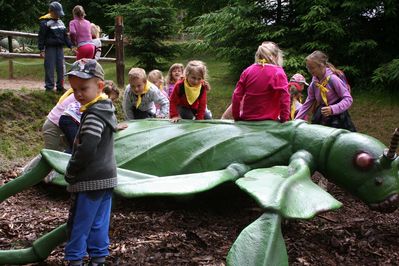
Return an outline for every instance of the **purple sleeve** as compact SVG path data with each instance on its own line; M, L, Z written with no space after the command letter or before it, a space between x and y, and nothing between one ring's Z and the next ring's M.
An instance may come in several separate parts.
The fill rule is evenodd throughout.
M306 116L315 100L316 100L315 98L313 86L313 84L312 82L308 88L308 95L305 102L302 106L298 112L298 113L295 118L296 119L305 119Z
M340 78L335 75L331 75L331 83L337 95L341 100L335 104L334 104L330 106L333 114L339 114L345 111L350 108L351 104L352 106L353 99L346 85Z

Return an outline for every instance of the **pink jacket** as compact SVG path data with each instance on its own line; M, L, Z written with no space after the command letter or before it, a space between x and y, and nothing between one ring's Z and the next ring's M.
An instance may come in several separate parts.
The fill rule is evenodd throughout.
M253 64L243 71L237 84L232 99L232 104L233 116L235 120L277 120L279 117L282 122L289 120L290 110L290 96L288 90L288 83L286 75L283 68L275 65L267 64L263 66L259 64ZM240 115L240 108L242 100L242 111Z
M70 21L69 26L69 31L72 42L75 46L80 46L84 44L90 43L92 41L91 28L91 24L89 20L83 19L74 18L74 19Z

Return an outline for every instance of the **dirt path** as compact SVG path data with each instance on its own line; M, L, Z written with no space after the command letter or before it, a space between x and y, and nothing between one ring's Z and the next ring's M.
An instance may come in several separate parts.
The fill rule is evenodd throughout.
M0 79L0 89L21 89L23 88L33 90L44 90L44 81L38 80L32 80L12 79ZM66 87L70 86L66 83Z

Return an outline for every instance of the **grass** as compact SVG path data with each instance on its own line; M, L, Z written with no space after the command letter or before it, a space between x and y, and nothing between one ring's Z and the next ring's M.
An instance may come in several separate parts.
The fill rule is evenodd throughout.
M20 164L39 153L43 145L41 134L41 128L46 116L57 101L59 95L21 89L17 91L6 90L0 91L0 170L8 169L11 165ZM393 100L398 97L381 93L361 93L354 87L354 103L350 111L353 120L359 131L377 138L387 145L395 128L399 126L397 115L399 111L399 103ZM195 56L183 54L169 63L179 62L185 64L190 60L195 59L203 60L208 65L209 79L212 89L208 97L208 106L213 114L214 118L219 118L229 104L237 79L228 74L228 63L221 61L209 56L199 55ZM26 64L14 64L15 74L16 79L25 79L42 80L44 76L42 61L35 59L19 59L15 60ZM116 80L115 64L106 62L103 66L106 74L106 78ZM0 78L8 78L8 60L1 60L0 65ZM125 63L126 69L126 80L128 70L137 62L134 58L128 58ZM120 107L120 99L117 103L118 116L121 120L122 114Z

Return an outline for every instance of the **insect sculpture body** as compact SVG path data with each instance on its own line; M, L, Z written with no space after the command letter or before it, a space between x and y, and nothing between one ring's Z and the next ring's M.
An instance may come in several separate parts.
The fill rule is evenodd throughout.
M284 265L288 263L287 255L280 225L282 219L310 219L318 213L339 208L341 204L310 180L311 173L316 170L322 173L332 182L349 191L374 209L381 211L394 211L399 205L399 181L398 172L399 160L395 152L399 135L397 130L389 150L378 140L366 135L295 121L282 124L273 121L236 123L219 121L183 121L177 124L158 120L129 121L129 128L118 133L115 138L115 151L118 168L118 187L114 190L117 195L131 198L156 195L171 196L188 195L209 190L225 182L234 182L258 202L265 212L261 217L242 231L228 254L227 263L231 265ZM48 150L42 150L43 158L31 171L0 187L0 201L20 191L41 181L52 168L63 175L69 158L68 155ZM31 249L0 251L0 263L27 263L45 259L56 246L66 240L65 224L33 242ZM62 176L52 182L65 186Z

